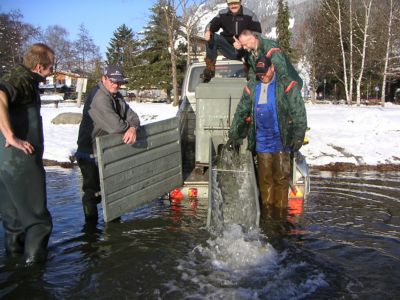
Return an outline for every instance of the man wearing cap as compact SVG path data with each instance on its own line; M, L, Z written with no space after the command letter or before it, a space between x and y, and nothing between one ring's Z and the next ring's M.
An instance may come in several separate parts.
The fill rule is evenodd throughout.
M105 69L100 81L89 93L85 102L83 111L83 115L79 130L78 141L77 139L78 148L75 156L82 173L83 181L82 187L83 193L82 203L86 221L97 221L98 217L97 204L101 202L100 193L99 172L94 157L95 150L96 145L95 141L96 137L113 133L123 133L122 139L125 144L135 144L137 131L140 125L140 121L138 116L129 106L118 91L122 83L126 82L122 73L119 67L112 65L108 65Z
M219 11L218 15L214 17L206 27L204 37L207 42L206 47L206 67L201 75L204 82L210 81L215 75L215 67L218 49L227 58L235 60L241 60L245 53L237 38L245 28L257 32L261 33L261 25L256 15L250 10L241 5L241 0L227 0L228 8ZM221 28L222 30L221 34L217 34L217 33Z
M229 134L227 145L228 149L236 148L239 141L247 135L249 150L257 154L258 168L258 183L263 206L276 211L287 212L288 202L288 194L290 174L290 152L299 150L303 143L307 124L305 107L297 81L277 76L274 65L269 57L261 56L256 62L256 80L249 81L237 107Z

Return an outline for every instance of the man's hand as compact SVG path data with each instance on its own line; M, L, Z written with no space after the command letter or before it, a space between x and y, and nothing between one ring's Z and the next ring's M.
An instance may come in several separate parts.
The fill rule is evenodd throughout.
M126 144L134 144L136 141L137 136L136 133L136 128L132 127L131 127L124 133L123 138L123 142Z
M209 30L207 30L204 35L204 39L207 41L210 41L211 37L211 31Z
M240 50L242 47L242 45L238 39L234 36L233 35L234 41L233 45L236 50Z
M33 146L27 141L22 140L14 136L7 140L6 141L5 147L9 147L12 146L23 151L26 154L32 154L34 151L35 150Z

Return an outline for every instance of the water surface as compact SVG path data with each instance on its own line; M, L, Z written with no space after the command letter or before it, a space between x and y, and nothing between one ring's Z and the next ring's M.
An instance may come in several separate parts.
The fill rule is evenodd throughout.
M0 298L5 299L398 299L400 295L400 184L400 173L313 173L310 198L303 205L292 203L293 210L289 220L270 219L262 221L259 229L244 232L239 225L228 226L220 235L211 234L205 227L207 216L207 199L200 199L171 204L169 200L156 200L144 207L122 217L121 222L104 224L101 220L96 226L85 226L80 200L80 173L78 169L47 168L49 208L53 216L54 228L49 245L50 257L45 266L25 267L18 261L7 259L2 246L0 252ZM1 228L0 243L3 244L3 233Z

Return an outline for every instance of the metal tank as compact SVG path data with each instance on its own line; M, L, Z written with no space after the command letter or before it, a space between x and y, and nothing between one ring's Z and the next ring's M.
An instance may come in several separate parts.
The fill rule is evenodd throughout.
M210 137L212 137L217 146L225 143L228 131L232 121L235 111L243 92L246 82L245 78L214 78L208 83L202 83L197 86L195 95L196 101L196 106L195 151L195 162L197 167L201 166L208 167L209 162L209 158Z

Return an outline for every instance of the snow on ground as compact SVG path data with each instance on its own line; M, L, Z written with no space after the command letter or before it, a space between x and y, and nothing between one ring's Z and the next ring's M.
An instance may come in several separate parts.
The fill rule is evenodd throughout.
M45 148L43 158L49 160L60 162L70 162L69 157L74 154L77 148L76 142L78 137L79 125L55 125L50 122L58 115L67 112L82 113L83 105L79 108L74 103L61 103L57 109L52 105L42 105L41 112L43 121L44 135L44 142ZM178 108L169 104L159 103L141 103L131 102L130 105L133 110L139 115L142 125L174 117L176 115Z
M364 164L368 165L389 164L389 163L400 164L400 106L387 103L385 107L375 106L363 106L359 107L355 106L335 105L307 105L308 126L311 128L306 135L310 138L310 143L302 148L301 152L306 156L307 160L310 165L323 165L338 162L345 162L360 165Z
M338 162L352 163L357 165L400 164L400 106L387 103L386 107L372 106L351 107L343 105L323 104L306 104L309 130L306 134L310 141L308 145L303 146L301 152L305 155L310 166L315 166ZM65 112L82 112L83 107L79 108L72 104L60 104L58 109L46 104L42 108L45 144L44 159L53 160L60 162L69 162L69 156L75 153L79 125L54 125L50 121L59 114ZM169 104L159 103L142 103L130 102L132 109L137 112L143 125L174 117L179 109Z

